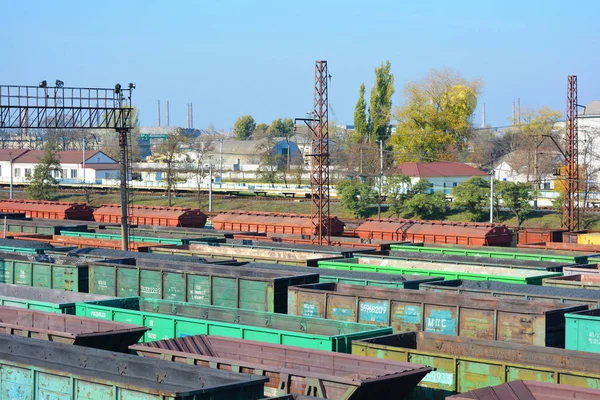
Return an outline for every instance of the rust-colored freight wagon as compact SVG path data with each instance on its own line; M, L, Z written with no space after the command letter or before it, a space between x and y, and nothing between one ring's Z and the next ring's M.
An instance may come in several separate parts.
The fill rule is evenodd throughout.
M0 331L4 334L21 336L88 347L117 352L127 352L128 346L138 342L149 328L119 322L107 321L71 315L33 310L16 307L0 306Z
M0 212L10 212L25 213L26 217L31 218L53 219L62 220L76 220L93 221L93 209L85 204L79 203L58 202L48 201L22 200L4 200L0 202Z
M424 221L404 219L368 219L355 230L361 239L370 239L394 241L403 241L450 244L469 245L502 246L510 246L514 235L506 226L478 223L464 223L441 221Z
M142 356L165 360L170 360L184 363L261 376L266 376L270 379L265 385L265 395L274 396L292 393L299 394L309 394L318 398L348 400L362 400L394 398L403 399L432 369L419 364L378 359L318 350L215 336L196 335L133 345L129 347Z
M131 224L157 226L184 227L203 228L207 220L207 216L198 209L174 207L136 206L131 206L129 218ZM96 222L114 223L121 224L121 205L112 205L103 205L94 212L94 218Z
M260 232L289 234L312 235L316 233L311 215L305 214L279 213L244 211L229 211L220 213L211 219L214 228L218 230L230 230L248 232ZM335 216L330 216L331 230L331 236L338 236L342 234L344 230L344 223Z
M567 231L563 229L522 229L518 231L518 244L525 244L553 242L563 242L563 234Z

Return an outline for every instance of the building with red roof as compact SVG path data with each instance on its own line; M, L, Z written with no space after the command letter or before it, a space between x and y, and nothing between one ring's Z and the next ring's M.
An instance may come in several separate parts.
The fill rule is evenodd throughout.
M454 162L431 162L427 163L421 162L405 162L398 165L386 174L389 175L404 175L410 177L413 184L422 179L427 179L432 185L431 191L442 191L447 194L451 194L452 188L469 179L478 176L489 181L490 175L486 172L464 163Z

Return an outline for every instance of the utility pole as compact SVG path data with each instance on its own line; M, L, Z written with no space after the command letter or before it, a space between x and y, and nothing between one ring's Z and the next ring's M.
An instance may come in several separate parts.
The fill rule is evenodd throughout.
M13 161L12 152L9 152L10 162L10 180L9 195L9 199L12 200L13 200L13 177L14 173L13 172Z
M380 220L381 216L381 203L382 197L383 175L383 141L379 139L380 155L380 167L378 195L378 217Z
M209 212L212 212L212 182L213 178L212 171L212 157L209 157Z
M223 172L223 138L221 138L220 141L220 152L219 157L220 157L219 161L220 167L220 173L219 171L220 181L219 188L222 188Z
M85 158L86 144L85 135L83 135L83 143L82 150L83 154L82 159L82 184L85 185L85 164L86 156Z
M490 224L493 224L494 218L494 170L491 171L490 190Z
M540 144L538 142L538 136L536 132L534 139L535 148L534 155L534 183L533 187L534 189L534 193L536 193L539 189L539 185L538 162L538 148ZM538 209L537 193L534 198L533 202L533 206L534 210Z

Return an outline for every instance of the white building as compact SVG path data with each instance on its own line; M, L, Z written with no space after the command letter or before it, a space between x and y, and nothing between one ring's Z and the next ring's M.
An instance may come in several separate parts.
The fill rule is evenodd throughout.
M120 177L120 168L119 163L101 151L85 151L85 171L84 168L84 159L83 151L79 150L57 151L61 166L60 171L55 171L55 178L62 183L101 183L102 179L116 179ZM44 154L44 150L12 149L0 149L0 182L10 182L12 176L13 183L19 183L26 182L33 174L34 169Z
M399 174L410 177L413 185L421 179L427 179L431 184L430 192L437 191L442 191L446 194L452 194L452 188L457 186L462 182L466 181L473 177L478 176L486 180L491 179L488 173L463 163L453 162L432 162L428 163L412 162L405 162L396 166L388 175Z

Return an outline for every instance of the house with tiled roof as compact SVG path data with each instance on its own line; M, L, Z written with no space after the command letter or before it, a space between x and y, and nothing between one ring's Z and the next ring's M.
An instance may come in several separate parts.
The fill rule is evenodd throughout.
M387 173L387 175L404 175L410 177L413 185L421 179L427 179L431 184L431 192L436 191L442 191L447 194L452 194L452 188L463 182L468 180L473 177L481 177L486 180L490 180L490 175L486 172L467 164L455 162L431 162L427 163L421 162L405 162L398 165Z
M121 176L119 163L101 151L89 151L84 152L80 150L69 150L67 151L58 151L57 154L60 160L61 168L54 172L55 179L63 183L101 183L102 179L117 179ZM12 179L13 183L25 183L32 175L35 167L44 154L44 150L14 149L0 149L0 182L7 183Z

